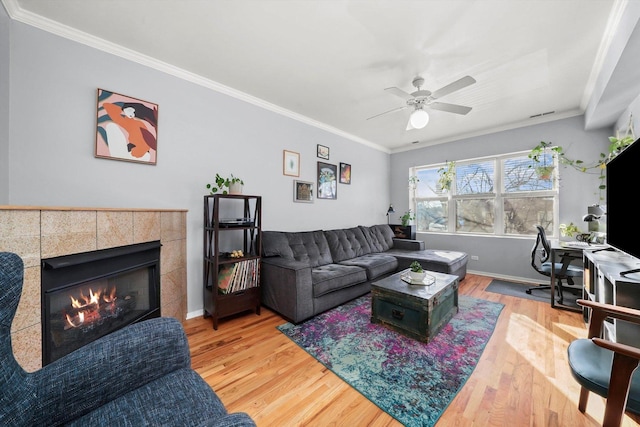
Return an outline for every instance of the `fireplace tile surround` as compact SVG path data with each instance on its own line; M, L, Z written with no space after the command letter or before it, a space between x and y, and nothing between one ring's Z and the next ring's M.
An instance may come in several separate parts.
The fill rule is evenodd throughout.
M0 206L0 251L14 252L21 256L25 265L25 276L22 295L11 329L13 349L16 359L26 371L33 372L42 366L40 271L41 259L157 240L161 240L161 312L163 317L174 317L183 322L186 316L186 210L43 207Z

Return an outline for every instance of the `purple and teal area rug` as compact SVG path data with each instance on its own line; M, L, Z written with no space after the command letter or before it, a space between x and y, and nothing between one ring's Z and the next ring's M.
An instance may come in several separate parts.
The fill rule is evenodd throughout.
M433 426L470 376L493 332L503 304L483 300L461 295L459 299L459 311L430 343L426 344L405 337L378 324L370 324L371 300L368 294L298 325L287 323L277 328L302 348L384 411L406 426Z

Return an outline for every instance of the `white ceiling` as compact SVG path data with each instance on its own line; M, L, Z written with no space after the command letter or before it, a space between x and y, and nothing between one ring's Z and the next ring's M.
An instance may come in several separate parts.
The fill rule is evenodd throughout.
M391 152L413 148L584 113L624 0L211 0L2 0L12 18L158 68L358 141ZM371 116L405 105L403 100L383 89L394 86L413 93L412 79L419 75L425 78L424 89L433 91L468 74L478 82L438 100L473 107L466 116L432 110L429 124L423 130L406 130L410 109L367 120ZM536 118L529 117L550 112L555 113Z

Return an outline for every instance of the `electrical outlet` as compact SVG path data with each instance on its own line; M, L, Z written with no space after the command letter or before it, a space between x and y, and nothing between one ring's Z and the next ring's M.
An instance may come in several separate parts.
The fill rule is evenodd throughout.
M473 260L479 260L479 257L476 255L472 255L471 258Z

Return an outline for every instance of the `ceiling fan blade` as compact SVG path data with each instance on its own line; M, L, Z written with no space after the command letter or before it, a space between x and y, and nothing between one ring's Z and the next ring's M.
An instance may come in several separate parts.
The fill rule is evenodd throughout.
M431 94L432 98L436 99L461 89L475 83L477 81L470 76L466 76L441 88L435 91Z
M407 106L402 106L404 107L399 107L382 113L372 116L366 119L368 120L381 116L387 114L403 110L407 108Z
M472 107L463 106L459 105L446 103L437 102L433 102L428 104L428 108L449 112L457 114L465 115L471 111Z
M403 99L408 100L414 99L414 96L396 87L389 87L384 90L395 95Z

